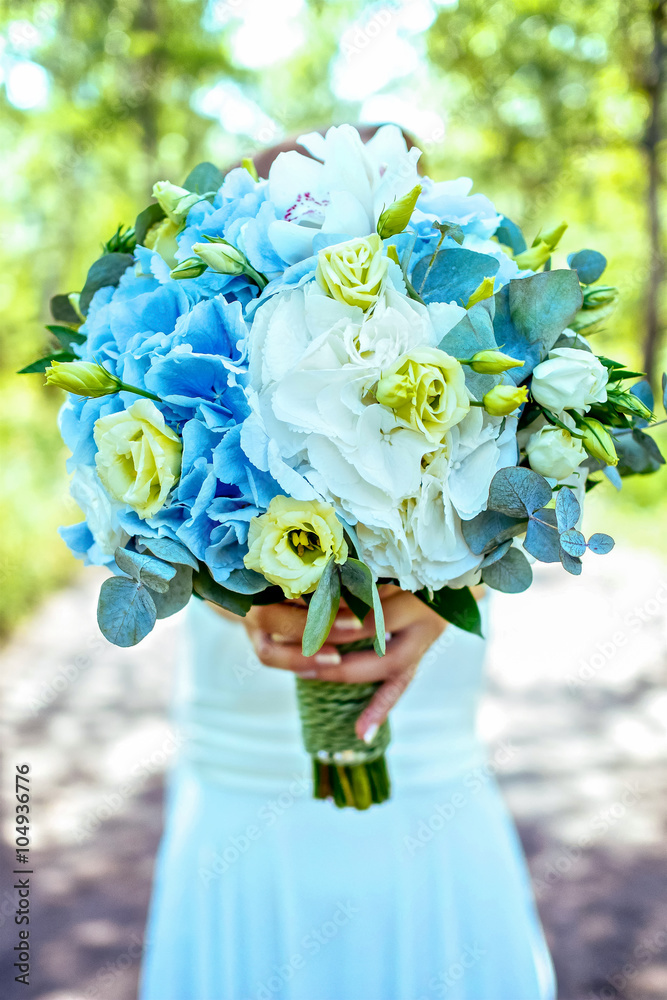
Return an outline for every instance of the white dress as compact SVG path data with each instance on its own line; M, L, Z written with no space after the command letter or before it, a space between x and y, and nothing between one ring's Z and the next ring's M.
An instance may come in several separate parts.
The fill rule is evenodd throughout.
M468 1000L553 1000L554 988L551 963L537 917L520 844L475 734L475 717L482 684L485 642L449 626L423 659L415 680L391 714L392 742L387 755L394 789L391 801L362 812L311 799L309 759L302 749L292 674L260 665L241 626L227 621L199 601L190 602L187 651L178 680L175 713L185 738L181 757L171 777L164 836L157 864L140 1000Z

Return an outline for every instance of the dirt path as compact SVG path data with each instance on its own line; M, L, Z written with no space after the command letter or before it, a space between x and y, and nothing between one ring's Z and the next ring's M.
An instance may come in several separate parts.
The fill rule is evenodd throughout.
M667 811L667 566L646 554L620 550L605 559L589 558L583 578L568 581L558 568L542 567L532 590L521 597L496 597L489 689L479 724L490 744L506 739L515 748L499 775L528 852L541 912L555 957L562 1000L663 1000L667 994L667 853L664 846ZM32 762L34 831L33 986L5 990L13 982L14 898L5 879L0 890L0 995L38 1000L133 1000L154 855L160 833L162 775L176 747L165 713L182 622L169 619L138 650L117 650L99 637L94 617L100 575L86 570L74 586L53 597L0 654L3 719L3 790L8 790L17 761ZM3 876L13 868L13 831L6 814L1 856Z

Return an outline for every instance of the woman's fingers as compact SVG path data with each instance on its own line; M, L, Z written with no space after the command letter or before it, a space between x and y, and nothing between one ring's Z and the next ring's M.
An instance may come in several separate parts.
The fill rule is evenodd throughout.
M304 657L301 650L300 636L298 643L285 642L282 636L268 634L257 629L249 634L258 659L266 666L295 672L312 678L319 677L319 671L339 665L341 661L341 657L335 646L328 644L324 645L314 657Z
M369 743L373 740L380 726L385 720L412 680L417 668L417 663L403 669L400 673L386 681L376 691L368 705L360 715L355 724L355 730L359 738Z

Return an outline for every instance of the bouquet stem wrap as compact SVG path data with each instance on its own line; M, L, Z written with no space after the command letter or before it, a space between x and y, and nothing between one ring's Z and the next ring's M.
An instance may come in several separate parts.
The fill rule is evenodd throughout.
M387 720L383 723L372 742L368 744L358 738L355 732L355 723L379 686L377 683L361 684L349 684L305 679L297 677L296 682L304 745L313 762L314 797L320 799L332 798L339 808L350 807L362 810L389 799L391 787L384 754L390 740L390 729ZM368 644L355 643L340 647L342 654L351 649L368 648Z

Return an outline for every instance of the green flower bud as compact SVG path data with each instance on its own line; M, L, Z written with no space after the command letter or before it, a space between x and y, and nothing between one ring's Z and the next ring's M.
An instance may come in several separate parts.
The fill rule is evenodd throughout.
M475 304L493 296L494 293L495 277L485 277L475 291L471 295L466 304L466 308L469 309Z
M154 184L153 191L153 196L170 220L179 225L184 223L188 213L192 206L202 200L202 196L166 181L161 181Z
M80 361L74 362L63 362L53 361L45 373L47 384L56 386L76 395L96 398L118 392L124 383L98 363Z
M70 304L74 310L80 318L83 323L86 318L82 312L80 306L80 293L76 292L71 292L73 293L69 293L67 297Z
M588 418L580 424L580 428L583 432L582 444L590 456L608 465L615 466L618 462L618 457L612 437L606 429L599 421L592 418Z
M193 257L187 259L174 267L170 272L170 276L175 279L182 279L198 277L205 271L207 266L205 262L198 257Z
M617 288L613 286L590 286L584 291L583 302L583 309L595 309L601 306L614 305L617 301L619 296L619 292Z
M591 332L613 313L619 296L619 290L612 286L590 286L584 290L582 307L569 324L570 328L577 332L584 330Z
M471 367L474 372L485 374L500 374L510 369L523 366L525 362L514 358L496 350L483 350L476 353L467 364Z
M252 159L247 157L242 158L241 166L246 169L254 181L257 182L258 180L258 175L256 167Z
M552 249L546 242L540 241L539 243L513 257L514 260L521 270L529 269L535 271L544 265L551 255Z
M613 389L608 390L608 402L615 406L617 410L640 418L648 421L653 419L653 414L638 397L628 391Z
M552 251L556 249L561 239L568 227L568 223L564 221L562 223L551 230L545 233L540 232L534 241L533 246L537 245L540 243L545 243Z
M381 239L385 239L403 232L407 227L422 189L421 185L417 184L410 192L394 201L389 207L384 209L380 215L377 225L377 231Z
M217 242L195 243L192 250L210 267L221 274L238 275L244 273L248 270L248 262L245 256L229 243Z
M483 406L489 414L496 416L507 416L528 400L528 388L524 386L517 387L509 385L497 385L483 396Z

